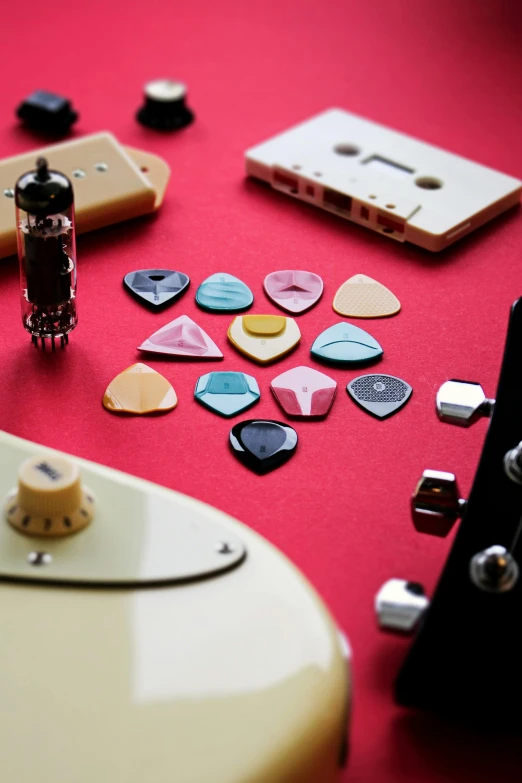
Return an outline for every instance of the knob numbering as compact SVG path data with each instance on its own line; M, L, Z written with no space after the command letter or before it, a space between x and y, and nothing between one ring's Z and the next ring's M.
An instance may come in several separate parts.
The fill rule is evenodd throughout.
M18 486L7 496L4 507L4 513L10 525L26 535L44 537L58 537L70 535L86 527L92 519L94 511L94 499L92 493L82 486L78 467L75 463L63 457L54 455L49 457L33 457L23 462L18 471Z

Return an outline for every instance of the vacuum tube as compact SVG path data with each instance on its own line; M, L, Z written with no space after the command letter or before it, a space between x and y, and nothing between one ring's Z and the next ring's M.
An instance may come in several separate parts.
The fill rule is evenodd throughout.
M36 162L36 169L21 176L15 186L15 196L23 326L31 335L33 344L40 345L45 351L46 339L51 339L52 350L55 350L55 340L59 338L62 348L68 341L68 335L77 326L76 301L76 263L73 189L70 181L63 173L49 170L46 158L39 158Z

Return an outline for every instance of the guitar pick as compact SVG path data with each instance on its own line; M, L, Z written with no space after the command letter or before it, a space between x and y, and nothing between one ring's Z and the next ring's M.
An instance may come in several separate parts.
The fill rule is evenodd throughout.
M195 398L205 406L225 417L230 417L250 407L260 399L260 391L257 381L253 377L241 372L213 372L200 377L197 382L194 394Z
M320 298L323 292L323 282L320 276L310 272L298 270L275 271L265 277L264 288L267 295L276 305L291 313L300 313L311 308Z
M339 314L346 317L374 318L390 316L399 312L401 307L399 300L392 292L379 282L363 274L356 274L350 278L340 287L335 296L332 308Z
M264 474L278 467L290 459L296 449L298 439L296 431L288 425L280 422L269 420L246 420L235 425L230 432L230 445L238 459L258 474Z
M380 418L384 418L394 413L404 406L412 394L412 387L401 379L390 375L370 374L353 379L347 386L347 390L350 396L366 411Z
M156 308L162 307L168 303L172 304L188 287L190 280L186 274L176 271L161 269L147 269L128 273L123 279L125 287L138 298Z
M229 274L223 273L217 273L207 278L199 287L196 293L196 303L203 309L214 312L230 313L245 310L253 304L253 295L247 285L237 278Z
M341 322L323 331L312 344L311 353L316 358L336 364L348 364L374 361L382 356L383 350L377 341L369 334L360 328L346 322Z
M228 332L229 339L236 348L250 358L262 364L270 362L282 357L298 344L301 335L299 328L295 320L284 316L266 315L246 315L236 317L230 326Z
M273 379L271 383L271 389L277 401L287 415L299 417L325 417L333 404L337 387L336 381L323 373L308 367L300 366L287 371Z
M138 350L169 355L202 359L222 358L223 354L207 334L188 316L182 315L155 332L139 346Z
M176 394L171 384L163 376L153 369L142 363L136 363L125 370L114 378L107 388L103 397L103 404L106 409L115 412L122 412L138 414L172 410L178 403Z

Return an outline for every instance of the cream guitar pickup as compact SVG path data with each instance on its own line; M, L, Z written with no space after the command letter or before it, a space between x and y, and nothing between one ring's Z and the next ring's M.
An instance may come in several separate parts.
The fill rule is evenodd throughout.
M0 258L16 253L16 231L14 193L15 184L20 175L34 168L37 157L42 156L47 158L50 168L59 170L69 177L74 186L77 233L83 233L146 214L154 212L161 205L170 176L170 169L164 160L153 154L121 145L111 133L102 132L29 152L0 161Z

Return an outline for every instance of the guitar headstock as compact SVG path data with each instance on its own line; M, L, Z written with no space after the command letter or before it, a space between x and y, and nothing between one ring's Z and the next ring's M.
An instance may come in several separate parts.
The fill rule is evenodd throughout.
M479 720L507 723L520 722L518 705L522 696L522 648L518 623L522 608L522 582L519 578L519 563L522 558L522 298L512 308L496 400L487 398L480 384L454 380L444 382L436 395L436 412L441 421L468 428L483 415L491 419L479 464L468 500L461 499L455 474L435 470L425 470L411 498L411 509L414 526L418 532L439 536L446 536L460 517L460 526L431 602L425 600L424 609L408 589L397 590L397 580L387 581L377 596L376 607L381 628L403 631L417 629L413 643L397 679L396 696L401 704L431 708L453 714L465 714ZM418 611L408 630L404 618L412 618L415 605Z

